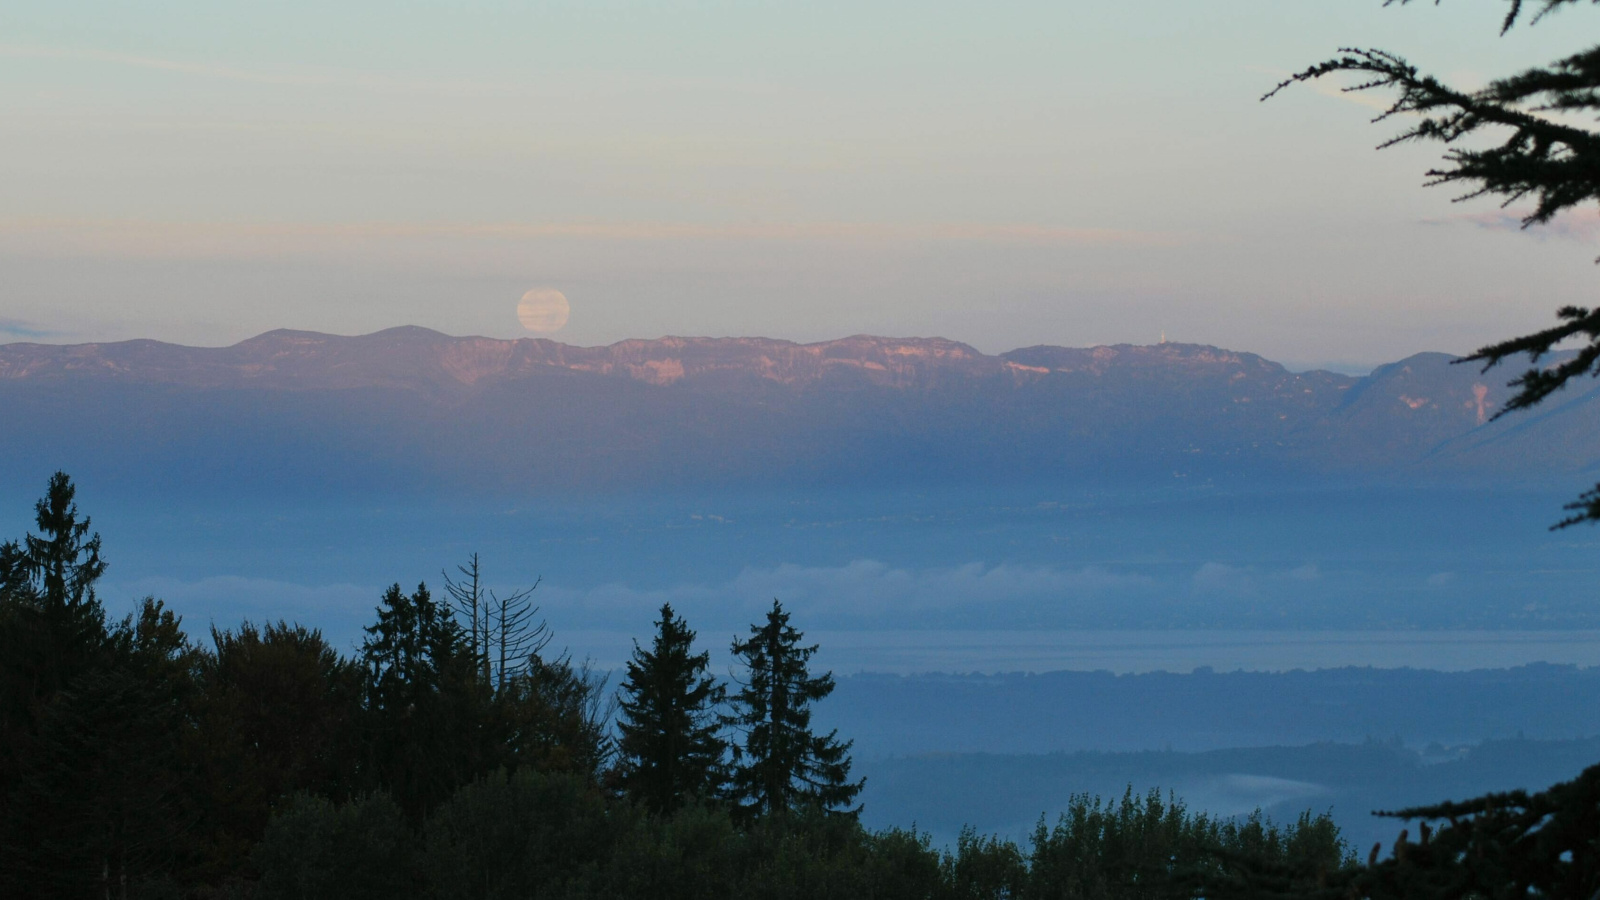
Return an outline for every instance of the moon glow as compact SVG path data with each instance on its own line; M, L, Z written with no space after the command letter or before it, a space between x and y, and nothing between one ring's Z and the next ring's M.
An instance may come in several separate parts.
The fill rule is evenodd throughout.
M517 311L518 319L526 330L536 333L552 333L558 331L567 324L570 312L569 302L562 292L551 288L536 288L525 293L518 304Z

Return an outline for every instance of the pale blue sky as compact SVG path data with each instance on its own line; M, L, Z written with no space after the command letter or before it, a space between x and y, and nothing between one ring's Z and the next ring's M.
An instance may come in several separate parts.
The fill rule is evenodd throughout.
M222 345L277 326L353 333L412 323L457 333L520 336L515 302L530 287L555 286L572 300L571 322L556 338L586 344L665 334L759 334L813 341L858 332L955 337L991 351L1042 342L1076 345L1169 338L1220 344L1298 363L1383 361L1425 348L1457 351L1546 322L1556 305L1592 302L1594 229L1540 239L1481 224L1494 204L1450 205L1448 192L1418 187L1435 149L1371 150L1391 129L1367 124L1373 109L1305 87L1262 105L1256 99L1284 73L1351 43L1397 49L1425 68L1471 82L1587 45L1600 31L1600 18L1582 8L1497 38L1501 0L1451 0L1385 9L1378 0L1154 0L1142 3L1027 2L91 3L57 0L0 7L0 155L0 340L153 338Z

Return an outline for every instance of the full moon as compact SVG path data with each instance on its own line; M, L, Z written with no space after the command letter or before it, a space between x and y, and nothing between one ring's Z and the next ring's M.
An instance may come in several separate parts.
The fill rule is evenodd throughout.
M537 288L524 293L517 307L517 316L524 328L533 333L552 333L558 331L566 325L570 314L569 302L563 293L552 288Z

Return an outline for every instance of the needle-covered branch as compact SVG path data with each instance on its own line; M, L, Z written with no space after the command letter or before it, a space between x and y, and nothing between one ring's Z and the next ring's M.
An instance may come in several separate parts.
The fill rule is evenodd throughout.
M1503 208L1528 200L1532 208L1522 216L1523 228L1548 223L1563 212L1600 201L1600 132L1574 122L1600 120L1600 48L1599 44L1546 65L1531 68L1473 90L1457 88L1419 70L1400 55L1376 49L1342 48L1338 56L1312 66L1279 83L1261 99L1270 98L1288 86L1340 73L1353 73L1359 81L1341 89L1345 92L1392 91L1395 101L1373 121L1405 117L1410 124L1379 147L1415 141L1433 141L1446 145L1442 166L1427 170L1425 185L1462 185L1457 201L1486 196L1499 197ZM1557 312L1560 325L1484 347L1460 361L1483 362L1485 370L1525 353L1533 365L1509 383L1517 392L1495 416L1536 406L1580 374L1600 375L1600 310L1568 305ZM1583 0L1510 0L1502 34L1524 18L1534 24L1560 8ZM1559 528L1585 521L1600 521L1599 485L1565 507L1572 515L1555 525ZM1541 368L1539 361L1575 338L1584 344ZM1403 5L1409 0L1388 0L1387 4Z
M1549 112L1600 111L1600 50L1600 46L1545 68L1532 69L1473 91L1458 89L1426 74L1395 53L1375 49L1341 48L1339 56L1310 67L1286 79L1262 98L1268 99L1292 84L1316 80L1337 73L1356 73L1362 80L1341 90L1348 93L1387 89L1399 91L1396 99L1374 122L1402 115L1419 117L1415 122L1379 146L1386 147L1413 141L1435 141L1451 146L1479 132L1498 131L1498 143L1482 148L1451 147L1444 156L1445 166L1426 171L1428 186L1461 183L1469 188L1457 201L1488 195L1501 196L1503 207L1531 197L1535 208L1523 218L1524 226L1549 222L1557 213L1589 201L1600 201L1600 134L1554 119Z
M1547 15L1564 6L1585 1L1583 0L1540 0L1536 3L1532 3L1527 0L1508 0L1509 9L1502 23L1501 34L1507 33L1530 7L1537 6L1539 10L1531 16L1530 23L1537 23ZM1384 5L1407 5L1412 0L1385 0ZM1588 0L1593 3L1600 3L1600 0ZM1436 6L1442 0L1434 0Z
M1417 823L1415 841L1409 828L1401 831L1386 857L1380 844L1373 847L1364 865L1323 872L1281 863L1265 866L1258 864L1206 881L1206 895L1217 900L1450 900L1457 898L1567 898L1589 900L1600 893L1600 856L1595 843L1600 831L1600 766L1592 767L1573 779L1537 793L1522 791L1492 794L1466 800L1379 814Z

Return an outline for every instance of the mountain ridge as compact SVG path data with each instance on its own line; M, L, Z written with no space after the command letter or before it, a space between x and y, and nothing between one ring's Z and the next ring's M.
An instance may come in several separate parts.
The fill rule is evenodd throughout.
M0 463L35 468L44 459L182 487L194 480L336 486L461 486L511 492L783 482L865 485L1042 480L1086 484L1112 477L1151 482L1369 477L1497 480L1569 473L1600 464L1600 405L1578 390L1535 415L1494 419L1510 389L1445 354L1418 353L1358 377L1321 370L1296 372L1257 354L1195 344L1024 347L991 355L952 339L859 336L809 343L754 337L667 337L582 348L550 340L454 337L413 325L353 337L278 329L220 349L142 341L68 345L17 342L0 346L0 421L12 422L14 439L0 443Z
M1104 372L1111 360L1172 363L1253 365L1295 375L1324 375L1353 383L1356 379L1323 370L1295 373L1261 356L1208 345L1168 342L1152 345L1116 344L1076 348L1053 345L1035 345L987 355L967 344L942 337L898 337L858 334L813 343L761 337L713 337L668 335L651 339L626 339L604 345L580 346L539 338L502 339L479 336L453 336L417 326L401 326L361 335L336 335L280 328L223 347L197 347L148 339L70 344L19 342L0 344L0 379L90 371L132 374L132 364L149 363L151 354L182 355L188 364L209 363L215 368L232 354L238 375L260 375L285 360L303 362L316 356L334 356L354 350L372 351L424 344L445 355L440 366L467 385L481 379L484 361L505 374L517 374L517 367L541 364L603 374L623 374L649 383L668 384L689 376L747 365L754 375L781 382L793 382L832 366L854 366L864 371L902 374L915 363L970 367L974 374L1010 373L1020 378L1057 372ZM167 369L147 369L146 378L177 374L169 362ZM799 362L814 362L811 372L796 372Z

